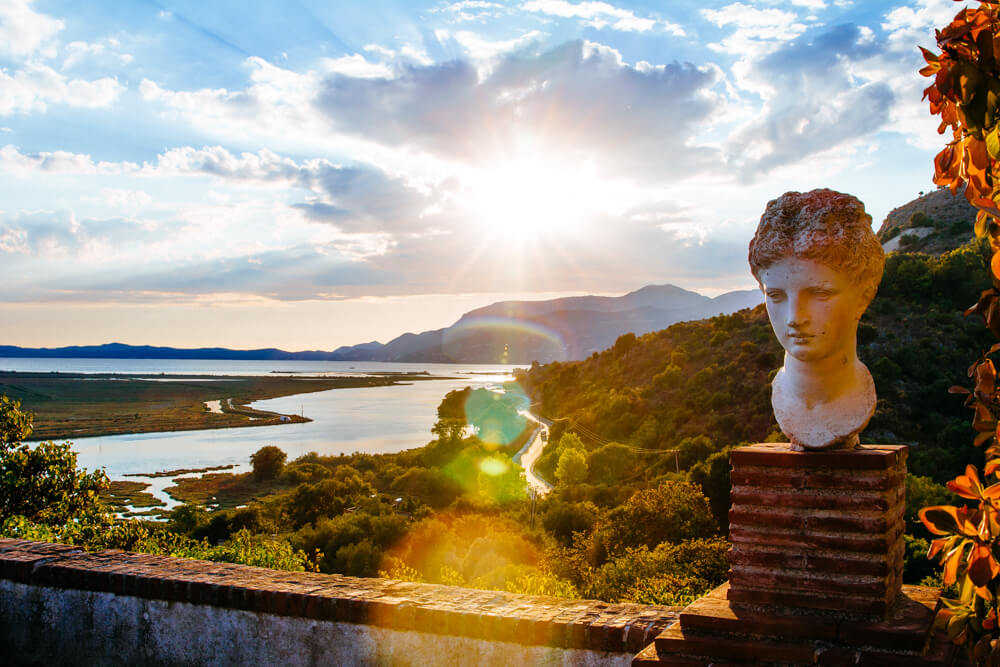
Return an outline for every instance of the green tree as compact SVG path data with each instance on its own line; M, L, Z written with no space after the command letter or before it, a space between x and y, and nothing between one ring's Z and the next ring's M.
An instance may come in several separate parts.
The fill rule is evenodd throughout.
M253 467L254 478L258 481L263 481L277 478L283 470L287 456L280 448L273 446L264 446L251 455L250 459Z
M607 523L608 547L612 554L621 552L628 548L643 546L652 549L664 542L676 543L688 539L714 536L718 530L708 500L697 485L688 482L667 481L656 487L638 491L623 504L610 512Z
M20 403L1 396L0 401L0 521L19 515L33 522L55 525L86 516L94 516L100 512L99 493L109 485L108 478L102 470L91 473L77 469L77 456L69 443L42 442L33 447L20 442L31 433L32 414L20 410Z
M588 473L588 468L586 456L580 449L565 449L560 456L556 469L555 476L560 485L574 485L582 483L587 479Z

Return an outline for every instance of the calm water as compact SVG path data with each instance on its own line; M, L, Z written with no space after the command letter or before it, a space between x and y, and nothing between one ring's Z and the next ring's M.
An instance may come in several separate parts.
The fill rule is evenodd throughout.
M326 455L356 452L395 452L424 445L431 439L430 427L436 422L436 408L447 391L468 386L485 386L509 380L513 366L462 364L402 364L371 362L306 362L244 361L63 359L24 359L0 358L0 369L21 371L103 373L127 373L150 377L160 374L266 375L272 373L307 373L313 375L359 375L367 373L426 371L435 376L459 377L451 380L426 380L403 385L329 390L254 402L253 407L284 413L300 413L314 420L310 423L238 428L108 436L74 439L74 448L79 454L79 465L91 469L103 467L112 479L120 479L123 475L177 469L236 464L239 470L249 470L249 456L263 445L276 445L288 454L289 460L311 451ZM152 483L154 493L163 500L170 500L158 492L173 482L169 479L133 478Z

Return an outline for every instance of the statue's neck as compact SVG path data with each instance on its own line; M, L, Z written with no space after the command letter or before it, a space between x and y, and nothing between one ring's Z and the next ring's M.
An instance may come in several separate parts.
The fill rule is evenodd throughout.
M833 401L856 385L858 359L856 353L850 348L822 360L806 362L801 361L786 352L784 363L785 367L786 379L792 385L788 387L808 403Z

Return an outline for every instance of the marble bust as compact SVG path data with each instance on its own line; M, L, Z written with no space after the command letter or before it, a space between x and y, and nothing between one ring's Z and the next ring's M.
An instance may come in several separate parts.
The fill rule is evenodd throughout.
M795 450L843 449L854 449L859 443L858 437L875 411L876 391L869 370L857 357L857 326L862 315L874 297L883 272L884 253L871 228L871 217L857 198L825 188L804 193L789 192L768 203L749 247L749 264L763 292L770 323L785 352L784 363L772 382L772 405L777 422Z

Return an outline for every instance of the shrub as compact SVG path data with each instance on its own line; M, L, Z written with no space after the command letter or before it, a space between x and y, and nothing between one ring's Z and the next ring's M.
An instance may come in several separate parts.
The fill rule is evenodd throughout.
M253 472L254 476L257 481L263 481L277 478L281 474L287 457L286 453L277 447L273 446L264 446L251 455L250 459L253 467Z

